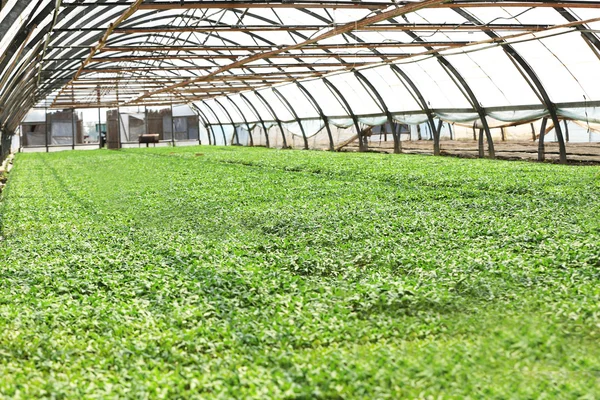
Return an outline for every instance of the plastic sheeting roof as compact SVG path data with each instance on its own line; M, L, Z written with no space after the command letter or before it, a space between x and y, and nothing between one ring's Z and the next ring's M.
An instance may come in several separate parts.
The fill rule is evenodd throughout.
M328 1L260 1L44 0L21 1L9 0L0 11L0 126L12 131L31 107L74 108L177 104L191 103L205 123L223 125L274 121L290 123L314 119L346 124L351 120L382 117L415 124L437 118L453 121L527 121L545 115L600 123L600 39L600 1L576 0L554 1L463 0L387 1L332 0Z

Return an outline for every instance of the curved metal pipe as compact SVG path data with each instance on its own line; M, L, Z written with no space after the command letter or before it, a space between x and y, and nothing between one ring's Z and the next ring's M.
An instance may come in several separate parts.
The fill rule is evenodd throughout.
M401 153L401 148L400 139L398 136L395 121L394 123L393 117L381 95L378 92L372 84L363 74L356 70L352 70L355 75L358 79L360 81L366 85L365 90L369 89L376 98L380 104L384 111L386 115L391 128L394 142L394 153L397 154Z
M253 90L255 94L259 99L268 109L273 116L275 120L279 127L282 136L283 142L283 148L288 148L287 141L285 137L285 134L281 120L278 118L273 108L272 107L257 90Z
M324 122L328 134L329 142L329 150L334 152L334 144L333 137L329 123L328 117L324 113L322 109L312 94L299 82L295 80L295 82L298 87L304 94L309 100L317 111Z
M253 147L254 145L253 137L250 126L246 117L243 113L239 107L230 97L226 96L225 98L234 106L244 121L245 124L247 128L250 141L250 147Z
M236 140L237 144L239 144L239 138L235 124L235 123L231 115L225 107L219 102L217 98L212 99L222 108L229 119L232 125L234 132L234 136Z
M277 88L273 87L272 89L276 96L278 96L280 99L288 108L293 115L300 128L303 139L304 145L304 149L308 151L308 142L304 128L300 119L294 109L286 98L281 93Z
M213 115L217 121L218 125L220 126L222 130L222 134L224 142L224 146L228 145L227 144L227 140L223 124L216 113L214 111L204 100L200 100L200 101ZM215 138L215 146L216 144L216 136Z
M269 140L268 133L265 122L260 115L260 114L252 102L242 93L240 93L240 96L253 111L260 122L264 132L265 136L266 147L269 148L270 144Z
M368 149L368 145L365 143L365 139L359 125L359 122L357 117L354 113L349 104L345 98L341 93L338 88L334 85L326 78L322 78L323 81L330 89L342 102L347 111L353 120L359 141L359 151L363 152Z

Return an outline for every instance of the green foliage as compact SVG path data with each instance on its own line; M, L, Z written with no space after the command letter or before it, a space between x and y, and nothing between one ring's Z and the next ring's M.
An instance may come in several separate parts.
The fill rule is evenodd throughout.
M600 168L399 155L348 154L244 148L190 147L18 155L0 206L0 396L7 398L344 398L599 398L600 388Z

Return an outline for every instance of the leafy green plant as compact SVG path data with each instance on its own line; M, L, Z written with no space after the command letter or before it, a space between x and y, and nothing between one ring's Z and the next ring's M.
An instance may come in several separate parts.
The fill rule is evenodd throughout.
M595 398L600 396L600 285L600 168L399 155L348 154L223 147L185 147L18 155L0 206L0 370L0 397L106 398L541 398Z

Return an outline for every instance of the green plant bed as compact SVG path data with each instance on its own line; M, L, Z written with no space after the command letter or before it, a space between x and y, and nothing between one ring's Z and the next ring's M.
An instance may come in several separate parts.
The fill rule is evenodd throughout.
M18 155L0 204L0 398L322 398L599 398L600 390L600 168L401 155L347 154L231 147L185 147Z

